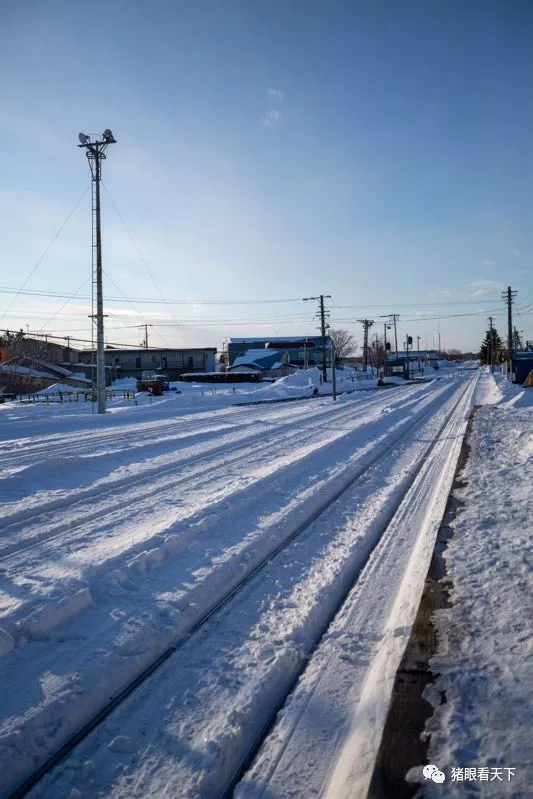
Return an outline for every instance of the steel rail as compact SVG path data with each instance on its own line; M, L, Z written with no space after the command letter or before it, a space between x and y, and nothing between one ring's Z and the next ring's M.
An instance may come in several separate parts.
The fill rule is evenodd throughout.
M205 452L188 459L184 458L173 464L166 467L153 467L144 471L141 475L114 481L111 485L106 484L99 489L88 489L73 496L71 503L67 499L56 499L38 509L14 514L12 520L7 520L5 527L27 523L56 508L60 510L88 499L92 501L111 495L119 488L122 492L145 482L152 477L159 479L186 467L208 461L222 452L229 453L237 450L237 454L226 459L220 466L224 468L242 460L243 456L242 450L245 445L257 438L257 431L251 431L233 442L223 442ZM26 543L7 545L0 549L0 563L3 563L40 546L48 544L67 532L71 534L95 519L99 521L124 508L131 508L131 499L123 499L104 512L96 510L86 515L76 523L67 522L51 531L49 535L34 536ZM210 464L191 475L181 475L164 486L165 492L206 476L217 468ZM296 421L292 418L265 433L264 439L255 446L253 453L255 457L262 449L271 447L271 438L278 439L280 431L294 427ZM379 405L379 400L375 399L355 408L340 408L334 419L357 418L374 405ZM143 501L155 495L161 497L161 487L152 487L140 495L136 495L135 502ZM301 421L307 425L310 417L304 417Z
M473 392L474 387L468 384L446 418L405 486L401 497L384 520L380 529L378 538L366 555L363 563L359 564L356 571L347 582L348 586L339 596L331 613L321 626L309 650L301 660L298 667L288 683L283 687L270 710L266 719L224 788L219 799L231 799L235 788L248 770L274 725L278 714L283 707L304 672L330 626L341 610L348 597L359 580L402 503L406 494L413 485L453 417L469 389Z
M234 585L208 608L196 621L171 644L164 649L159 655L75 733L9 795L7 799L21 799L119 706L175 653L209 622L216 613L227 605L261 572L268 566L274 557L289 546L352 487L373 466L388 455L391 447L396 445L414 428L422 424L430 414L439 395L420 413L415 415L411 423L402 428L398 434L386 439L371 458L351 475L336 492L302 522L281 542L274 547ZM221 796L228 797L255 755L272 726L276 716L302 672L312 652L303 661L302 667L291 683L291 687L282 691L259 735L254 740ZM408 485L412 484L430 453L438 442L442 432L455 412L460 401L471 386L470 381L441 426L436 436L428 448ZM329 619L324 632L348 595L348 590L339 602L333 615ZM320 638L318 638L313 649L317 648ZM386 523L380 538L388 525L390 519ZM398 509L395 505L391 518Z

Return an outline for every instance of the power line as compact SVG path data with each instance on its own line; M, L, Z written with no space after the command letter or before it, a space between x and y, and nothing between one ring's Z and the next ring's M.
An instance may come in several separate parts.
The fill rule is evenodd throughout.
M395 344L395 349L396 359L398 358L398 354L397 331L397 321L400 315L395 313L392 313L380 316L380 318L389 319L394 326ZM409 321L408 319L404 321Z
M56 233L28 274L21 287L15 291L15 295L9 305L0 318L0 323L2 322L6 314L11 308L20 294L22 294L25 287L50 250L61 234L63 230L70 220L87 193L89 189L89 186L86 187L76 203L63 222L60 226Z
M305 301L318 301L319 307L321 337L322 349L322 377L323 383L327 383L327 370L326 347L326 318L329 317L329 312L325 312L324 299L331 299L331 295L322 295L322 294L317 297L307 297L302 299Z
M311 321L306 314L292 314L288 315L272 316L234 317L216 318L208 317L201 319L194 317L182 318L178 326L183 327L196 327L226 325L289 324L305 324ZM468 317L478 317L486 315L486 309L482 311L462 314L453 314L433 316L417 316L401 317L407 322L414 323L433 322L443 320ZM107 313L108 317L117 319L145 319L141 311L135 313ZM169 317L163 317L161 321L155 321L151 323L156 327L176 327L176 322L169 321ZM86 312L67 312L55 313L62 318L68 317L77 319L86 317ZM24 309L16 314L40 318L44 318L45 314L36 310ZM336 318L338 323L357 325L358 320L351 316ZM494 316L503 316L505 311L492 311ZM532 315L526 310L518 313L522 316ZM136 325L127 325L126 327L133 327ZM390 318L387 314L386 318Z
M370 320L365 318L356 320L363 325L364 334L363 351L363 369L366 373L368 365L368 334L370 327L374 325L374 320Z
M71 300L75 298L79 292L91 279L91 276L83 282L74 294L72 294L48 320L41 326L41 330L45 328L54 318L56 318L71 301Z
M513 301L517 293L517 290L513 290L509 285L506 291L502 292L502 296L507 306L508 335L507 340L507 350L508 372L507 372L509 379L511 379L512 373L513 345L513 333L512 310Z
M107 188L104 183L104 188L121 222L141 261L152 281L162 300L165 299L162 291L157 280L156 279L146 260L143 256L124 219ZM179 327L179 323L176 319L176 326ZM180 334L183 340L183 335L180 330Z
M91 339L78 338L70 335L60 336L55 336L50 333L42 333L38 331L30 331L29 337L37 336L42 338L51 339L59 341L64 341L69 340L84 343L93 344ZM139 346L132 344L107 341L105 347L111 347L138 350ZM162 349L167 349L164 347L150 347L147 349L160 351ZM0 328L0 332L7 333L15 332L13 330ZM183 348L186 349L197 349L192 347L190 348Z
M281 304L302 302L300 298L217 300L192 299L184 300L169 298L129 297L123 294L122 297L105 296L108 301L123 301L141 303L173 305L212 305L217 306ZM0 291L7 294L14 293L29 296L60 298L66 298L71 296L66 292L43 290L24 290L11 287L0 287ZM463 304L470 305L477 305L500 304L501 300L488 300L479 300L437 303L423 303L395 304L395 307L416 308ZM358 310L390 307L390 305L370 304L372 305L329 305L333 309L353 309ZM80 299L91 299L91 295L78 295Z
M138 310L135 306L134 302L126 298L121 289L113 279L108 273L104 271L106 277L124 297L125 301L127 301L136 312L137 316L144 320L144 324L149 324L145 316L140 312ZM166 343L161 335L158 332L157 334L163 343L164 346L166 346Z
M428 307L446 305L468 305L494 303L499 303L501 300L466 300L450 301L428 302L414 302L403 304L394 302L395 307L409 308L416 307ZM391 303L384 305L379 304L363 305L331 305L330 307L335 309L337 308L348 309L352 308L356 309L367 308L373 309L378 308L390 307Z
M131 300L141 303L151 303L173 305L251 305L292 303L301 302L301 298L264 299L254 300L250 299L236 300L211 300L191 299L187 300L156 298L123 297L122 299ZM10 294L15 293L31 296L40 296L56 298L62 298L70 296L65 292L42 290L26 290L16 289L12 287L0 287L0 291ZM121 301L121 298L113 297L106 297L110 300ZM91 299L91 295L79 295L84 299Z

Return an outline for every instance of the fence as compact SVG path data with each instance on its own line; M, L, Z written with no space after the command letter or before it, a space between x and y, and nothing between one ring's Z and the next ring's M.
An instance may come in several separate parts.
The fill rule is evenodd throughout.
M75 402L95 402L97 398L94 392L81 391L77 392L63 392L40 394L23 394L18 396L21 403L32 403L51 404L56 403L63 404ZM136 392L131 389L123 389L119 390L106 390L106 400L119 399L134 399Z

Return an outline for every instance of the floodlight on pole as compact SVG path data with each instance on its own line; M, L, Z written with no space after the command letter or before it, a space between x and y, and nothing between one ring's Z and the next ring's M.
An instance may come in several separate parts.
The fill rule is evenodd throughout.
M106 408L105 393L105 367L104 334L103 291L102 268L101 227L100 200L101 163L106 157L105 152L109 144L116 143L111 130L106 129L100 138L82 133L79 134L80 147L85 149L91 172L92 180L92 250L93 310L92 319L96 318L97 339L96 354L96 389L98 413L105 413ZM94 291L96 287L96 315L94 311Z

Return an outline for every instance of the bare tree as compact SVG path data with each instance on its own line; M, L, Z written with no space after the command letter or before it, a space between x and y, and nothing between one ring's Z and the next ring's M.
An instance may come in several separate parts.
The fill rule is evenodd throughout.
M45 362L58 363L64 359L65 347L61 344L53 344L27 336L21 330L15 333L5 330L0 336L0 387L9 393L21 394L26 393L31 393L46 386L50 381L46 378L41 379L39 374L46 371Z
M444 354L450 358L453 359L459 359L462 354L461 350L453 348L449 348L449 349L444 350Z
M334 330L330 329L328 333L334 345L336 354L336 360L340 363L344 360L352 355L354 355L358 348L358 344L352 335L347 330L343 329Z

